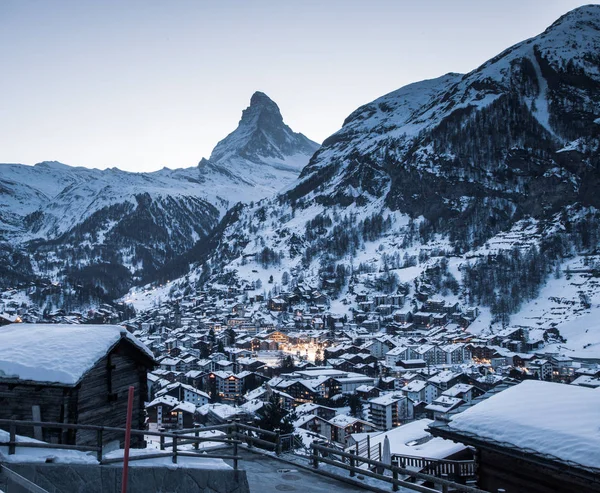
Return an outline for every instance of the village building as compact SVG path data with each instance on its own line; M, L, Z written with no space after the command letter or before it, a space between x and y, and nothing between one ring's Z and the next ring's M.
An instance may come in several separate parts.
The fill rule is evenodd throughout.
M156 363L151 352L121 326L101 325L12 324L0 328L0 419L11 419L95 425L125 428L129 387L134 386L133 429L145 429L144 401L147 397L147 373ZM40 430L25 429L18 431L46 441L73 444L97 444L96 430L71 430L62 432L45 428ZM124 440L124 433L106 431L103 435L103 441Z
M479 402L475 400L470 408L430 427L432 434L471 446L476 448L478 460L478 487L490 491L525 491L533 493L571 493L577 491L600 492L600 442L598 438L598 410L600 406L600 391L583 387L532 380L527 380ZM564 419L575 411L577 419Z

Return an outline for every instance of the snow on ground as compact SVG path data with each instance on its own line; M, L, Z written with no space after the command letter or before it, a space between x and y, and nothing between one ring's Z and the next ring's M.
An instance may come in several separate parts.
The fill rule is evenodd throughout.
M95 453L75 451L75 450L36 448L22 447L17 444L15 454L9 455L8 450L8 446L0 446L0 462L9 462L20 463L27 462L44 463L49 459L57 463L97 464ZM16 443L44 443L32 438L16 435ZM0 443L10 441L9 433L0 429Z
M600 392L595 390L582 387L540 381L528 380L497 394L457 415L452 416L449 426L454 429L474 434L481 439L506 443L519 448L528 449L566 461L570 461L583 466L595 468L600 467L600 429L599 424Z
M173 464L171 456L159 458L143 459L138 459L130 461L130 466L141 467L148 467L163 466L171 469L176 468L220 469L231 469L231 466L227 465L222 459L204 458L200 455L197 457L187 457L179 456L177 464ZM130 457L143 457L144 455L157 454L156 449L130 449ZM124 449L119 449L104 455L104 459L122 458L124 454ZM169 452L168 448L165 453ZM121 466L121 463L116 464Z
M177 287L177 283L173 280L155 287L149 286L133 288L122 298L118 300L132 305L136 311L146 311L155 308L163 302L170 299L169 293L173 287Z
M559 330L561 336L567 339L566 344L554 344L547 346L546 350L552 351L556 350L565 355L579 357L600 358L600 280L588 273L568 273L580 269L586 270L590 268L584 265L585 258L578 256L563 264L560 278L551 277L541 290L538 298L525 304L519 312L511 317L511 324L537 327L546 329L555 328Z
M9 455L7 446L0 446L0 462L15 463L45 463L49 461L56 463L83 464L98 464L95 452L83 452L74 450L46 448L30 448L17 445L14 454ZM222 459L203 458L200 454L199 457L178 457L178 463L173 465L171 457L134 460L130 462L130 466L145 467L164 466L172 469L180 467L185 468L218 469L232 469ZM158 452L155 447L143 449L130 449L130 457L140 457ZM105 454L104 459L120 458L124 457L124 450L120 449ZM17 443L45 443L29 437L16 436ZM0 429L0 443L9 441L9 433ZM209 442L200 444L201 448L205 448ZM180 447L183 451L186 446ZM122 464L117 462L117 466Z
M72 325L50 324L11 324L0 328L0 375L4 378L14 378L42 382L54 382L73 386L101 358L124 337L128 339L153 359L152 353L123 327L111 325Z

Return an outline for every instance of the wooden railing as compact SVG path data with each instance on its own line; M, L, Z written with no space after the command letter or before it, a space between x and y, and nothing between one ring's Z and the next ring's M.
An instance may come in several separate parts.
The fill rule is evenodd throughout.
M197 457L233 460L234 469L238 469L238 461L242 459L238 454L238 445L245 443L250 448L254 446L274 450L277 454L281 454L281 441L279 432L266 430L232 420L226 424L200 428L185 429L168 432L157 432L146 430L131 430L131 435L159 437L159 451L152 454L130 455L129 461L157 458L171 457L173 463L178 463L178 457ZM95 452L99 464L117 463L123 461L123 457L104 458L104 449L103 436L105 432L117 432L125 435L126 430L121 428L76 424L30 421L23 421L0 419L0 428L8 428L9 434L9 442L0 442L0 445L8 446L8 452L10 456L16 453L16 447L33 448L62 449L74 450L86 452ZM96 431L96 445L83 445L39 442L17 441L17 428L27 428ZM200 444L204 442L216 443L232 449L232 454L216 453L207 453L200 450ZM212 437L202 437L199 433L212 430L223 431L223 435ZM180 450L181 446L193 444L192 450Z
M476 478L476 464L474 460L459 461L397 454L392 454L392 464L396 466L407 468L414 468L421 472L440 477L447 477L455 481L462 482ZM356 443L351 450L356 456L381 461L382 457L382 445L380 441L372 446L369 435L366 438Z
M349 453L324 446L314 441L311 445L312 453L312 462L313 468L318 469L320 462L349 471L350 477L354 477L358 474L374 478L384 482L391 483L393 491L398 491L399 487L410 489L424 493L435 493L441 491L445 493L451 491L469 493L489 493L471 486L456 483L444 477L440 477L408 469L399 465L387 464L380 461L359 456L353 451ZM433 487L429 487L422 484L417 484L417 481L433 485ZM367 468L361 467L366 464Z
M461 481L476 478L476 464L474 460L467 460L461 461L420 457L394 454L392 457L392 464L404 468L410 467L418 469L419 471L439 477L447 476L455 481Z

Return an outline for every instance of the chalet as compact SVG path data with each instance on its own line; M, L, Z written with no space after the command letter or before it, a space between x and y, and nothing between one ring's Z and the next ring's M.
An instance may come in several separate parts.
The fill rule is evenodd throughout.
M430 326L433 322L433 318L434 314L430 312L423 312L419 311L421 312L417 312L413 315L413 319L412 321L416 324L414 325L423 326Z
M398 346L386 352L385 359L386 363L390 366L396 366L397 362L401 360L405 360L409 359L410 352L408 348L402 346Z
M181 402L171 410L171 414L175 414L177 421L177 429L189 429L194 427L195 423L196 406L189 402Z
M316 388L316 384L322 383L314 380L297 380L295 381L285 381L277 385L277 389L283 391L287 394L292 396L296 401L302 403L313 402L321 396L321 392Z
M205 376L205 372L201 370L189 370L185 375L185 383L197 389L202 388L203 382L203 377ZM150 378L150 373L149 376Z
M393 318L395 322L403 324L406 323L412 322L413 318L412 310L408 309L400 309L393 312Z
M127 412L128 390L131 385L135 389L133 429L145 429L144 401L147 396L147 373L156 363L151 353L133 336L120 326L102 325L76 325L12 324L0 328L0 412L0 419L12 419L125 427ZM81 430L62 433L55 430L43 429L43 436L36 429L35 436L46 441L81 445L96 444L96 431ZM122 433L106 431L103 436L105 442L125 439ZM19 433L31 431L25 428Z
M294 423L295 428L301 428L320 435L329 439L332 434L332 425L325 419L320 416L312 414L305 414L300 416Z
M280 298L273 298L268 301L268 309L272 311L283 312L287 310L287 305L286 301Z
M421 380L413 380L403 387L401 390L404 395L416 403L421 402L430 403L439 395L439 391L437 387L431 383Z
M456 409L464 403L463 399L442 394L435 399L429 404L425 407L426 413L428 418L432 419L436 419Z
M181 402L173 396L163 395L156 398L145 406L148 417L148 422L151 423L156 424L158 428L177 428L179 420L177 412L174 410Z
M354 417L343 414L339 414L328 421L331 426L331 440L347 447L351 435L354 433L364 433L374 431L376 428L374 424Z
M434 376L429 378L428 382L435 384L442 392L450 388L456 384L466 379L462 373L455 373L451 371L443 371Z
M250 391L244 395L244 399L248 402L253 401L258 401L267 402L274 396L277 398L283 408L288 411L292 409L295 402L295 399L287 393L270 388L268 385L264 385Z
M305 415L309 414L318 416L326 420L333 418L337 413L336 409L312 403L306 403L297 406L294 411L299 416Z
M17 323L21 323L21 318L17 315L13 315L6 313L0 313L0 326L8 325L10 324Z
M210 425L217 425L226 423L231 420L238 419L245 421L251 419L251 415L243 408L220 403L213 403L198 407L196 410L200 423Z
M182 401L194 404L196 406L200 406L206 404L210 401L210 396L204 392L197 389L189 385L178 382L169 385L157 392L156 391L156 396L168 395Z
M171 371L175 371L179 372L184 371L185 366L183 361L179 358L167 356L159 360L160 368L164 370Z
M447 420L434 423L428 430L434 435L476 448L478 487L487 491L526 491L530 493L545 493L600 492L600 442L598 438L598 410L600 406L600 392L582 387L532 380L527 380L481 401L475 400L471 407ZM573 420L564 418L573 414L573 410L577 410Z
M548 360L544 359L533 359L527 363L526 367L529 374L540 380L548 380L552 378L552 364Z
M470 403L475 396L482 395L479 393L475 394L476 390L473 385L465 384L460 383L455 385L441 393L443 394L441 395L458 398L462 399L465 403Z
M360 400L368 400L377 397L379 397L380 393L380 389L372 385L361 385L355 389L356 395L362 399Z

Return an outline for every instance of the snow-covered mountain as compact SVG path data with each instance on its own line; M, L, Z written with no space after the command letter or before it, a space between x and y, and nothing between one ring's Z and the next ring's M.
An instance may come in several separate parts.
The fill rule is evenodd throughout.
M230 212L226 221L195 250L198 266L184 281L230 282L235 278L277 290L276 284L310 280L332 295L332 310L358 309L358 295L402 291L416 311L427 296L442 295L466 305L488 306L473 329L486 331L491 323L504 324L530 300L535 303L545 282L563 275L564 266L585 261L588 275L595 272L600 244L600 196L596 193L600 180L600 6L584 6L566 14L540 35L513 46L466 75L452 74L406 86L354 111L339 131L327 139L303 170L298 180L277 197ZM559 326L560 318L539 319L539 326ZM599 307L587 302L577 316Z
M171 170L167 168L151 173L129 173L115 168L102 170L68 166L57 162L45 162L32 166L0 163L0 255L7 260L0 274L8 282L40 276L59 281L69 272L83 268L98 270L93 266L111 264L109 277L126 277L118 283L127 287L134 279L146 278L168 261L184 253L214 228L224 213L237 202L259 200L271 195L294 180L319 146L285 125L277 105L264 94L257 92L252 97L250 106L244 112L238 128L217 145L209 160L204 159L195 167ZM16 254L23 260L16 268L9 257Z

